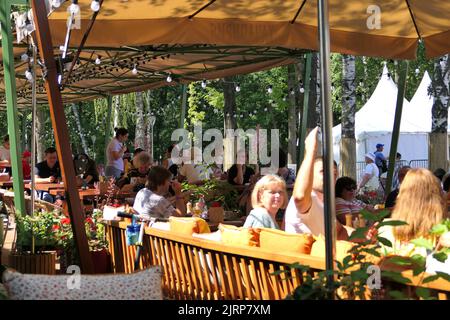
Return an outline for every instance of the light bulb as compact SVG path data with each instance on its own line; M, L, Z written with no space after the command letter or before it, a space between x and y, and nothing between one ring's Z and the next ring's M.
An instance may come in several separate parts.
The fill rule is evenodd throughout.
M267 107L263 109L265 110L263 111L266 111L267 113L268 109Z
M60 74L59 73L58 78L57 80L59 85L61 85L62 81L62 75Z
M23 62L27 62L29 58L28 54L27 53L23 53L21 56L21 61Z
M61 4L61 1L59 0L53 0L52 2L52 6L55 8L59 8Z
M239 84L237 84L235 88L236 93L237 92L240 92L241 89Z
M240 118L243 118L243 114L242 115L241 113Z
M418 75L419 75L420 71L419 68L416 68L415 70L415 74Z
M207 85L206 80L202 80L201 84L202 88L206 88Z
M233 117L236 118L236 114L234 114Z
M99 0L93 0L91 3L91 10L95 12L98 12L100 8Z
M270 95L273 91L272 85L269 85L267 89L267 91Z
M33 75L30 69L28 69L27 71L26 69L25 76L27 79L27 80L31 81L33 79Z
M73 1L73 3L69 6L69 10L73 15L77 15L80 11L80 8L78 4L76 3L79 1Z
M132 74L136 75L138 72L137 67L136 69L136 64L132 70Z
M172 82L172 78L170 74L169 74L166 79L166 80L168 83Z
M97 65L100 65L101 64L101 60L100 56L98 56L95 61L96 66Z
M301 86L300 89L300 93L304 93L304 91L305 91L303 86Z
M290 94L293 95L295 94L295 92L293 88L290 89Z

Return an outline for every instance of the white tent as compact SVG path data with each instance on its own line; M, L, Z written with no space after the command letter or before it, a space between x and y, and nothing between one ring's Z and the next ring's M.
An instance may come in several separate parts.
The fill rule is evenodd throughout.
M398 90L396 85L392 79L386 66L384 66L383 72L375 90L370 98L362 108L355 114L355 126L356 148L357 161L364 161L364 154L368 152L374 152L376 149L376 144L381 143L385 145L384 154L388 156L390 147L395 114L397 95ZM423 118L419 121L412 117L404 115L411 113L411 104L404 98L399 141L397 150L401 153L404 160L423 159L428 159L428 134L429 130ZM339 162L340 156L341 124L333 128L334 152L335 159Z

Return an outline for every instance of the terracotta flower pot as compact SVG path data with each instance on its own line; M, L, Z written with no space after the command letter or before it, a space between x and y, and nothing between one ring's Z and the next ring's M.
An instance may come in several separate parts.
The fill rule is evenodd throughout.
M111 257L109 251L105 249L104 249L96 251L92 251L90 252L94 267L94 273L98 274L107 273L111 273Z

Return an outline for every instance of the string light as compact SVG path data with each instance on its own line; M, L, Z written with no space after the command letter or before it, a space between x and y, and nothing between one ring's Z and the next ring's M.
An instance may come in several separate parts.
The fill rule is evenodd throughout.
M205 89L207 85L206 80L202 80L201 85L202 88Z
M295 92L293 88L290 89L290 94L293 95L295 94Z
M271 86L270 84L267 88L267 92L270 94L272 94L273 90L272 84Z
M27 53L23 53L21 56L21 61L23 62L27 62L29 58L28 54Z
M304 91L304 88L302 84L299 91L301 92L299 93L304 93L305 89Z
M96 58L95 63L96 65L100 65L101 63L101 56L100 55Z
M415 74L418 75L419 75L420 71L419 68L416 68L415 70Z
M71 14L76 15L80 12L80 8L78 4L78 0L72 0L72 4L69 6L69 10Z
M91 6L90 6L92 11L97 12L99 11L100 7L99 0L94 0L91 2Z
M138 71L136 65L134 65L134 68L132 70L132 74L137 75Z
M166 80L168 83L172 82L172 78L170 74L169 74L166 79Z
M362 88L363 84L364 84L362 79L360 79L359 83L359 87L360 85Z
M61 1L59 0L53 0L52 2L52 6L55 8L59 8L61 4Z
M32 81L33 79L33 75L31 71L31 68L28 68L25 73L25 76L27 80Z
M241 89L239 84L237 84L235 88L236 93L237 92L240 92Z

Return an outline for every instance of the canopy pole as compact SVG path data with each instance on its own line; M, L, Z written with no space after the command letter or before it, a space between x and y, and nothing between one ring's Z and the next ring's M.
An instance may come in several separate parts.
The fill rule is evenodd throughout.
M18 214L26 214L26 209L24 196L23 173L19 147L20 142L19 131L17 105L17 96L14 61L12 36L10 16L12 3L23 4L22 1L17 1L4 0L0 2L0 18L2 39L3 61L4 73L5 91L7 106L7 113L8 131L10 142L11 167L13 179L14 199L14 203Z
M111 121L112 111L112 97L113 96L109 95L107 97L107 116L105 126L105 137L104 141L105 145L105 168L106 170L107 162L107 148L109 141Z
M187 103L187 86L188 85L184 84L182 86L182 100L181 109L180 124L180 128L184 128L184 124L186 115Z
M47 15L45 2L38 0L32 0L33 18L35 23L37 44L40 50L40 54L47 72L45 80L45 84L49 105L50 114L54 131L57 152L60 163L62 176L64 183L71 222L74 237L81 264L81 269L83 273L93 273L93 265L89 249L84 223L84 219L75 176L75 171L73 163L67 124L61 94L57 82L57 72L55 60L53 54L53 48Z
M333 271L335 268L335 253L336 231L335 222L336 218L335 213L334 167L333 160L332 129L332 114L330 93L331 89L330 82L330 46L329 23L328 0L318 0L318 21L320 49L320 76L321 84L320 88L321 94L321 103L323 119L322 123L323 147L324 195L324 212L326 255L326 267L327 271ZM327 285L331 293L331 298L335 298L333 287L334 278L334 274L328 274Z
M402 61L401 64L400 70L396 108L393 127L391 144L390 148L389 161L387 180L385 188L385 194L386 196L391 192L393 179L398 142L400 132L400 128L404 97L406 88L406 78L409 65L409 61Z
M299 156L297 160L297 170L299 170L302 161L304 157L305 147L304 142L306 137L306 133L308 116L308 107L309 103L310 83L311 74L312 58L312 53L306 53L306 63L305 70L304 87L303 110L301 121L300 132L299 143L300 149Z

